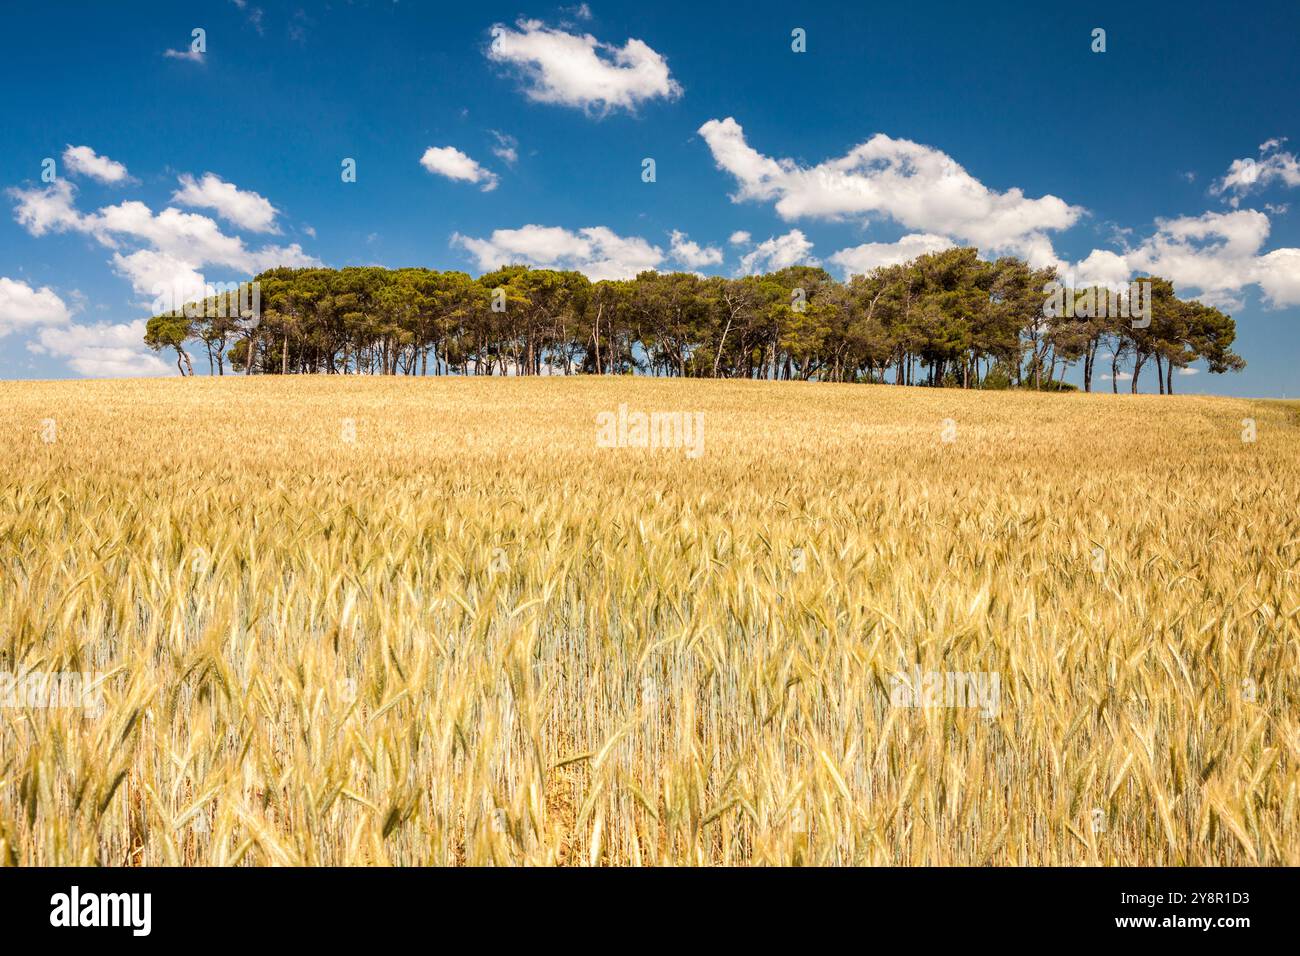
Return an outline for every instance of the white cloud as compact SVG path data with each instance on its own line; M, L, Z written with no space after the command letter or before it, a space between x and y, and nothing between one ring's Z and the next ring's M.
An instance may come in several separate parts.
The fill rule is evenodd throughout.
M517 149L518 143L515 137L492 129L491 133L498 144L492 148L492 153L508 165L512 166L518 161L518 154Z
M225 234L213 218L169 207L156 214L141 201L126 201L83 214L74 206L75 188L68 180L58 180L43 188L11 189L6 192L15 202L15 220L36 237L49 233L74 232L87 235L112 252L113 269L129 281L136 292L151 299L151 312L162 312L214 292L200 270L208 265L250 275L278 266L302 267L320 265L320 261L304 252L298 244L248 249L242 238ZM69 324L70 311L49 288L34 292L24 284L0 279L0 303L13 301L12 310L0 304L0 325L8 318L41 325L37 337L26 345L30 351L61 357L77 373L90 376L172 375L173 367L143 346L146 319L125 323ZM177 201L207 200L231 219L250 226L270 224L265 210L276 211L258 195L237 190L213 176L199 183L182 176L183 190L174 197Z
M1182 367L1177 370L1177 374L1184 376L1189 376L1198 374L1199 370L1193 367Z
M49 287L34 289L24 281L0 276L0 337L19 328L46 325L58 325L69 321L71 312L62 299Z
M1125 254L1124 259L1132 269L1170 279L1179 289L1197 289L1203 302L1226 308L1239 308L1241 303L1238 292L1254 280L1256 256L1269 232L1269 222L1265 214L1252 210L1224 213L1208 212L1201 216L1156 220L1156 233Z
M1241 308L1240 293L1249 285L1258 285L1270 306L1278 308L1300 304L1300 249L1283 248L1260 254L1271 230L1268 216L1256 210L1236 210L1228 212L1208 212L1196 218L1191 216L1156 220L1156 232L1122 254L1096 250L1076 266L1075 283L1115 285L1140 272L1169 279L1180 290L1195 290L1204 303L1230 309Z
M846 278L855 274L867 274L877 267L895 265L911 261L924 254L940 252L953 247L954 243L946 237L927 233L914 233L902 237L894 243L868 243L841 250L830 257L830 262L841 267L844 271Z
M179 305L207 297L208 288L204 277L193 263L176 257L170 254L149 249L142 249L128 255L116 252L112 255L113 270L129 281L137 293L157 297L165 294L170 302ZM167 310L166 306L157 309L158 314Z
M1211 186L1211 192L1216 195L1230 193L1227 202L1234 208L1238 207L1242 197L1280 180L1287 187L1300 186L1300 163L1294 153L1281 151L1285 138L1273 138L1260 145L1258 158L1245 158L1233 160L1226 174Z
M1133 270L1124 256L1108 250L1094 249L1086 258L1077 263L1072 271L1062 276L1062 281L1066 286L1080 288L1091 286L1098 286L1114 289L1126 284L1130 280Z
M179 290L192 290L202 278L198 270L205 266L218 266L249 276L277 266L301 267L319 265L320 261L304 252L298 243L249 249L241 238L223 233L216 221L206 216L169 207L156 214L141 201L128 201L104 207L91 214L80 214L73 205L73 187L63 179L43 189L9 189L8 194L17 201L14 218L36 237L49 232L75 231L91 236L115 253L112 260L115 270L130 280L136 292L153 298ZM124 251L124 244L137 245L136 249Z
M775 159L760 154L746 143L742 127L731 117L708 121L699 130L719 167L736 178L739 188L732 200L772 201L779 216L788 221L804 218L843 219L883 215L908 228L973 243L985 251L1018 253L1037 266L1058 264L1046 233L1071 227L1084 211L1050 195L1031 200L1018 187L999 192L983 185L943 151L879 133L841 157L807 168L790 159Z
M202 64L205 62L205 53L192 49L179 50L173 49L168 49L163 52L163 56L167 58L177 59Z
M214 209L223 218L237 226L258 232L278 233L279 229L274 222L278 211L267 199L255 192L242 190L209 171L197 182L191 174L183 174L178 178L182 188L173 193L172 201L188 206Z
M717 265L721 263L724 257L721 249L716 247L702 247L697 243L688 239L686 234L675 229L671 234L670 254L675 261L690 269L697 269L710 265Z
M519 20L516 31L498 23L491 28L491 41L487 53L489 60L518 68L524 80L524 92L533 101L575 107L589 111L606 112L617 109L634 109L639 103L661 97L671 100L681 96L681 87L670 75L666 59L638 38L628 39L622 47L599 41L591 34L577 35L547 27L538 20Z
M755 274L776 271L798 264L816 266L819 262L808 255L813 245L799 229L794 229L784 235L770 238L757 246L740 260L739 274Z
M143 202L131 201L103 208L85 219L86 228L106 246L117 248L116 237L121 236L140 240L178 260L198 266L208 264L223 266L237 271L254 273L278 266L307 266L320 264L315 258L305 254L297 243L286 246L265 246L256 250L248 249L241 238L223 233L215 220L203 215L185 212L169 207L155 214Z
M485 239L453 234L452 245L464 248L477 260L479 268L485 271L512 264L581 271L592 280L632 278L641 271L657 268L664 259L663 250L640 238L619 236L605 226L587 227L574 232L563 228L529 224L517 229L498 229Z
M730 244L738 246L748 244L751 240L751 235L748 231L738 230L732 233L728 240Z
M420 164L431 173L444 176L450 179L478 184L482 183L482 191L487 192L496 188L499 182L497 175L481 166L478 162L454 147L429 147L420 159Z
M100 377L155 376L172 374L177 370L142 345L147 320L141 319L128 323L99 323L88 325L77 324L55 328L42 329L35 343L29 343L29 350L62 358L75 371L84 376Z
M72 204L73 189L66 181L59 181L43 189L11 189L8 194L16 200L15 218L34 235L72 230L91 235L108 248L117 249L123 239L140 241L159 251L196 265L209 264L225 266L238 271L258 271L276 266L305 266L319 264L315 258L305 254L297 243L287 246L266 246L256 250L249 250L240 237L224 234L213 218L168 207L156 214L144 203L132 200L104 207L91 214L80 214Z
M1253 276L1271 305L1276 308L1300 304L1300 249L1292 248L1281 248L1260 257L1255 262Z
M82 218L72 204L74 188L69 181L60 179L43 189L20 190L15 188L7 191L8 195L17 200L18 204L15 208L15 220L35 236L41 236L48 232L58 232L81 228Z
M75 174L85 175L106 184L116 184L129 181L130 177L126 167L121 163L97 154L90 146L74 146L68 144L63 154L63 160L69 171Z

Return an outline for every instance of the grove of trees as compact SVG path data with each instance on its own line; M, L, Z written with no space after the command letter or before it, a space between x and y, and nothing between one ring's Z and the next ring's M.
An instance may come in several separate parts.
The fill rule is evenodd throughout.
M671 376L788 379L980 388L1068 389L1064 373L1079 364L1088 391L1106 374L1114 391L1125 372L1135 393L1143 370L1153 367L1161 393L1173 393L1175 371L1201 359L1212 373L1240 370L1246 363L1232 351L1236 323L1219 309L1177 297L1170 282L1152 276L1150 324L1123 317L1049 315L1045 286L1057 279L1054 270L1036 270L1014 256L984 262L973 248L956 248L838 282L820 267L794 266L771 274L730 278L647 271L630 280L590 281L580 272L508 266L480 276L415 268L275 269L259 274L260 318L238 308L232 291L148 321L145 342L155 350L173 349L181 375L194 374L194 355L206 355L209 374L360 374L427 375L646 374ZM1080 302L1104 290L1074 289L1066 292Z

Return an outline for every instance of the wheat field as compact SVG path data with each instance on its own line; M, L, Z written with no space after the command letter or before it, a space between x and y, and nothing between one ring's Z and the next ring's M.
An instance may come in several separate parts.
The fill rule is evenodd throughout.
M1300 413L1294 403L1184 397L992 393L881 386L608 378L444 379L321 377L0 383L0 673L96 673L97 707L0 705L0 861L13 865L1191 865L1300 864ZM595 417L618 409L702 412L703 453L597 445ZM898 705L898 674L997 674L998 707Z

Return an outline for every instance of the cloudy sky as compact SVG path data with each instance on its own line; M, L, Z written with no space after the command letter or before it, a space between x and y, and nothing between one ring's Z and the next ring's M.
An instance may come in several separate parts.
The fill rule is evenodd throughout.
M1055 265L1077 281L1117 282L1148 271L1235 315L1246 372L1230 377L1192 371L1180 391L1300 397L1300 6L1264 2L1232 16L1200 4L1151 5L1135 18L1127 5L936 5L635 3L531 5L209 0L191 3L23 5L6 11L0 66L7 101L0 139L0 378L174 374L174 365L141 346L144 322L161 293L243 278L272 265L419 265L479 272L506 260L581 269L594 279L629 276L649 267L731 275L817 262L839 277L956 244ZM1092 52L1096 27L1105 29L1105 53ZM793 30L804 30L806 52L794 52Z

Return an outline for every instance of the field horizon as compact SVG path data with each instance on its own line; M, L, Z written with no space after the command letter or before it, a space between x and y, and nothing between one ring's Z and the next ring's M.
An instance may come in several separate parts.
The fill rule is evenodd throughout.
M1300 402L1203 396L1059 393L628 376L256 376L0 383L0 663L16 702L0 708L0 862L23 865L476 864L1300 865L1300 783ZM22 698L27 674L93 673L93 706ZM634 413L683 414L663 426L671 448L636 447Z
M1294 398L1265 395L1220 395L1206 392L1182 391L1169 395L1147 392L1132 393L1125 387L1114 392L1109 388L1096 388L1091 393L1078 389L1050 392L1026 388L986 389L976 388L960 389L949 386L901 385L890 382L828 382L795 379L711 378L695 378L672 375L656 376L636 373L594 375L586 372L573 374L553 373L534 376L504 375L385 375L361 373L329 374L324 373L281 375L277 373L252 375L233 371L220 375L179 376L175 374L152 376L79 377L0 379L0 385L9 384L28 386L164 382L189 383L211 379L217 382L291 378L297 381L348 379L437 382L527 380L540 381L641 381L669 383L711 383L715 385L746 385L777 387L858 389L900 391L906 394L929 392L956 392L992 396L1040 394L1055 397L1071 396L1144 398L1153 400L1200 398L1228 401L1278 403L1300 405L1300 395Z

